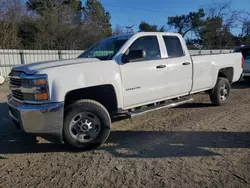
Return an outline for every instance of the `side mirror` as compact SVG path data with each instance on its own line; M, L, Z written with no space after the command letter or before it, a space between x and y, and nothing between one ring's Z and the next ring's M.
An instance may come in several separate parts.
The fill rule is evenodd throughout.
M144 50L133 50L129 51L128 55L124 55L123 58L123 62L125 63L134 61L142 59L146 57L146 51Z

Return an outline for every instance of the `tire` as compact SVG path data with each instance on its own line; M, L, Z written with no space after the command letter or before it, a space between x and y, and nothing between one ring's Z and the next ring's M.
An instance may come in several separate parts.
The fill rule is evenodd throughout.
M220 106L226 103L228 100L230 96L231 92L231 86L228 79L227 78L219 77L215 86L210 92L210 99L213 105ZM223 90L224 85L226 91Z
M111 121L109 114L105 107L99 103L93 100L80 100L75 103L68 108L65 113L64 119L63 132L63 138L65 143L78 149L84 150L88 150L96 148L105 142L108 137L110 133L110 129Z

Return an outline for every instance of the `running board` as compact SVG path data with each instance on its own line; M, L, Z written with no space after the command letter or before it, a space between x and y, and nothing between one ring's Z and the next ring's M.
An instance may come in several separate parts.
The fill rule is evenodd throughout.
M170 108L185 104L191 102L193 102L193 98L187 98L183 99L179 99L175 101L170 101L173 103L168 102L162 103L164 104L157 105L150 107L148 107L144 109L135 110L127 113L130 117L131 118L142 115L146 114L146 113L161 109L168 108Z

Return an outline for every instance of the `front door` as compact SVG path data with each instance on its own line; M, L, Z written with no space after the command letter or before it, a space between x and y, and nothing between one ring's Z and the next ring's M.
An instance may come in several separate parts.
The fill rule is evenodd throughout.
M144 36L135 40L132 44L127 50L143 50L146 52L146 56L138 61L129 62L121 65L120 67L121 73L123 90L124 102L124 109L128 109L137 106L143 105L166 97L166 93L164 93L164 89L166 92L167 84L167 67L165 59L161 59L161 52L160 50L157 36Z

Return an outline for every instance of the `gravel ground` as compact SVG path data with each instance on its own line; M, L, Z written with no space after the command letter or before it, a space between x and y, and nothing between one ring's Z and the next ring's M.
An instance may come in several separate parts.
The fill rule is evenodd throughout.
M227 105L220 107L213 107L208 100L208 96L201 94L194 96L196 102L181 107L156 111L133 119L122 120L113 124L113 130L108 140L99 148L93 151L83 152L76 152L70 151L63 145L50 144L41 138L30 138L19 132L9 120L6 102L6 95L8 90L6 86L0 86L0 187L117 187L227 187L250 187L250 85L242 83L234 85L230 101Z

